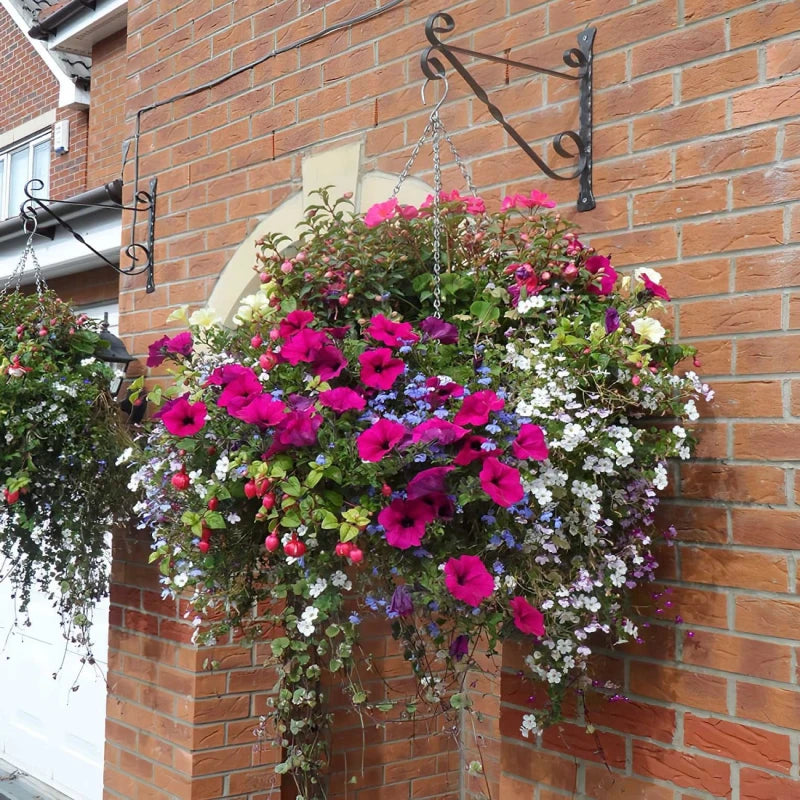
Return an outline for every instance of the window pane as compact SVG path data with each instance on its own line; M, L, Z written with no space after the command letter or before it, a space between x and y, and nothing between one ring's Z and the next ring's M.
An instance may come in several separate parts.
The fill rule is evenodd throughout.
M29 148L25 147L11 154L10 165L10 178L9 201L8 212L10 217L17 214L20 206L25 198L24 191L24 187L28 179L29 165Z
M4 199L5 175L5 159L0 156L0 219L6 218L6 215L3 201Z
M33 168L32 177L42 180L44 185L42 189L36 193L42 196L47 196L49 189L50 142L51 141L47 140L35 145L33 155Z

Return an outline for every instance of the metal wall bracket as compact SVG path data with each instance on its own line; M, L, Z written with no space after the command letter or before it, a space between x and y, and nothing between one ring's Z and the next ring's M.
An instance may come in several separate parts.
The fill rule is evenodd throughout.
M562 58L565 65L576 72L572 74L478 52L442 42L438 34L453 32L456 24L452 16L444 12L437 12L428 18L425 28L426 37L431 44L421 55L421 68L427 79L438 80L445 76L445 67L435 54L440 53L461 76L497 122L503 127L512 139L546 176L556 180L579 180L578 211L592 210L596 204L592 189L592 82L593 44L596 32L593 26L578 33L578 47L565 51ZM535 152L517 130L511 125L458 58L456 54L489 61L578 83L579 91L579 131L561 131L553 137L552 146L559 157L577 160L574 168L565 174L555 171ZM576 152L572 152L564 144L566 138L573 143Z
M26 234L34 233L54 239L56 227L61 226L90 251L101 261L122 275L134 275L147 274L146 293L155 292L153 250L157 186L157 178L151 178L149 192L142 190L136 192L133 205L128 206L121 204L123 183L119 178L105 186L109 202L92 203L44 198L34 194L44 188L44 183L38 179L29 180L24 189L26 199L20 207L20 214ZM131 241L125 248L125 254L129 261L128 267L121 267L112 262L96 249L54 209L54 204L62 214L70 206L89 208L129 210L134 213ZM147 235L145 244L134 241L136 215L147 212ZM57 225L41 227L37 211L43 211L48 218L54 220Z

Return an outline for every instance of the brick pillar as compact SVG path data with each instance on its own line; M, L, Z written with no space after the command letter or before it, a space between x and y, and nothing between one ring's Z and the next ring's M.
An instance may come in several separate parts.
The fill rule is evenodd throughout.
M115 536L111 597L105 779L104 798L131 800L279 800L280 792L269 768L277 756L269 745L260 748L254 733L276 678L273 672L258 665L263 655L258 649L229 644L200 648L191 644L192 622L183 618L186 604L170 599L162 600L156 565L148 565L149 543L144 535L132 532ZM204 666L213 661L219 665L213 671Z

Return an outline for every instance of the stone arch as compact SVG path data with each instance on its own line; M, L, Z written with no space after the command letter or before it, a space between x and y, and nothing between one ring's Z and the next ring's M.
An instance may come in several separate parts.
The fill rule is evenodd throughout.
M362 172L362 143L355 142L305 156L302 162L302 189L293 194L265 216L237 249L220 274L208 301L208 306L214 309L226 324L230 324L242 297L255 292L259 285L258 277L253 270L256 242L268 233L283 233L293 238L298 234L297 225L313 190L323 186L332 186L334 195L340 196L348 192L352 193L357 210L363 211L375 203L385 200L391 195L398 178L394 175L378 171ZM432 191L428 185L416 178L408 178L402 185L398 197L401 202L418 205Z

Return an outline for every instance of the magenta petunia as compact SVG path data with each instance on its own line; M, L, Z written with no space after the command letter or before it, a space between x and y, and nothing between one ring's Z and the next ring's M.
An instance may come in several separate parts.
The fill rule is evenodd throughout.
M395 499L390 505L381 510L378 516L378 523L384 527L387 543L399 549L407 549L413 546L419 546L425 533L425 525L433 519L430 508L424 503L418 500L411 500Z
M419 335L414 332L410 323L406 322L396 322L389 319L381 313L372 317L369 325L364 329L364 333L373 339L391 347L396 347L419 340Z
M508 507L521 500L524 494L519 471L514 468L504 464L494 457L490 457L485 460L479 476L482 488L497 504L503 507Z
M458 558L450 558L445 565L444 570L446 588L454 598L474 607L478 606L494 592L494 579L479 557L470 555L463 555Z
M192 355L193 347L193 340L190 331L185 331L168 340L165 345L165 349L170 353L186 356Z
M407 220L413 219L419 216L419 212L417 208L411 205L400 205L397 209L400 216Z
M419 473L410 480L407 486L407 493L408 499L419 499L425 495L436 494L446 494L446 477L448 473L453 471L456 468L452 466L439 466L426 469Z
M378 462L396 446L406 438L407 434L405 427L399 423L382 418L358 436L357 445L359 455L362 460L372 462Z
M192 403L186 397L182 396L170 404L169 408L161 414L161 418L169 433L178 437L189 437L199 432L205 425L207 410L205 403L199 401Z
M323 331L333 339L340 341L345 339L350 329L350 325L343 325L345 326L327 327L323 328Z
M468 214L480 214L485 213L486 209L485 203L481 197L475 196L472 196L465 198L465 208Z
M398 203L394 197L388 200L374 205L368 209L364 217L364 224L369 228L377 227L383 222L393 217L397 213Z
M533 424L523 424L520 428L519 432L512 445L512 451L514 456L519 459L528 459L538 461L545 460L548 456L549 451L545 440L544 433L540 426Z
M346 387L341 387L324 391L319 394L319 400L322 405L332 409L335 413L340 414L353 410L361 411L365 408L366 402L364 397L355 391Z
M431 408L437 408L441 406L449 399L462 397L464 393L464 387L456 383L451 381L443 383L436 375L427 379L425 385L430 390L425 399Z
M283 417L278 427L269 453L281 452L291 447L304 447L314 445L317 441L317 432L323 420L322 416L316 412L312 407L304 411L293 411Z
M608 295L613 291L614 285L617 279L617 273L611 266L610 258L600 255L593 255L587 259L584 266L595 277L587 286L587 292L598 295Z
M169 337L165 335L153 342L148 347L148 358L146 362L146 366L151 367L155 367L159 366L164 362L166 355L166 346L169 341Z
M298 309L289 313L281 322L279 326L278 333L281 338L286 339L292 336L308 326L314 319L313 312Z
M269 394L262 394L254 397L245 405L229 410L230 415L249 424L256 425L262 429L276 426L282 421L287 412L287 408L283 402L273 399Z
M394 358L392 352L389 348L378 348L369 350L359 355L359 361L361 365L361 381L367 386L385 391L391 388L395 381L403 372L406 366L402 359Z
M448 520L453 518L455 514L455 503L450 495L443 493L424 494L418 499L429 507L432 517Z
M262 384L251 370L247 370L225 385L217 401L217 405L227 409L229 414L247 404L256 396L263 392Z
M430 443L436 443L444 445L452 444L462 438L468 433L467 429L446 420L439 419L434 417L421 423L415 427L412 433L412 442L425 444Z
M532 190L529 195L517 194L504 198L501 205L501 210L506 211L512 208L527 208L531 209L535 207L554 208L556 204L547 194L536 190Z
M497 456L497 451L490 451L482 449L482 444L489 440L485 437L475 435L471 435L464 440L460 450L453 460L453 463L460 466L465 466L478 459L483 460L489 457L490 455Z
M484 425L488 422L490 413L494 411L499 411L503 409L505 404L492 390L481 390L466 397L454 419L455 424L466 424L476 426Z
M420 323L420 327L423 332L430 339L436 340L443 344L456 344L458 341L458 329L454 324L444 321L437 317L429 316Z
M543 636L545 632L544 618L541 612L533 606L524 598L520 596L516 596L510 601L509 605L513 613L514 621L515 626L522 632L528 634L536 636Z
M322 381L328 381L339 376L348 363L341 350L332 344L325 344L317 351L312 361L310 366L312 374L319 377Z
M289 337L280 349L280 358L294 366L302 362L309 363L314 361L322 347L327 344L327 338L324 333L307 328L303 328Z
M671 299L666 289L661 285L654 282L646 273L642 272L640 277L644 284L645 288L655 296L669 302Z
M215 369L205 383L206 386L211 385L218 385L225 386L237 378L252 372L252 370L239 364L226 364Z

